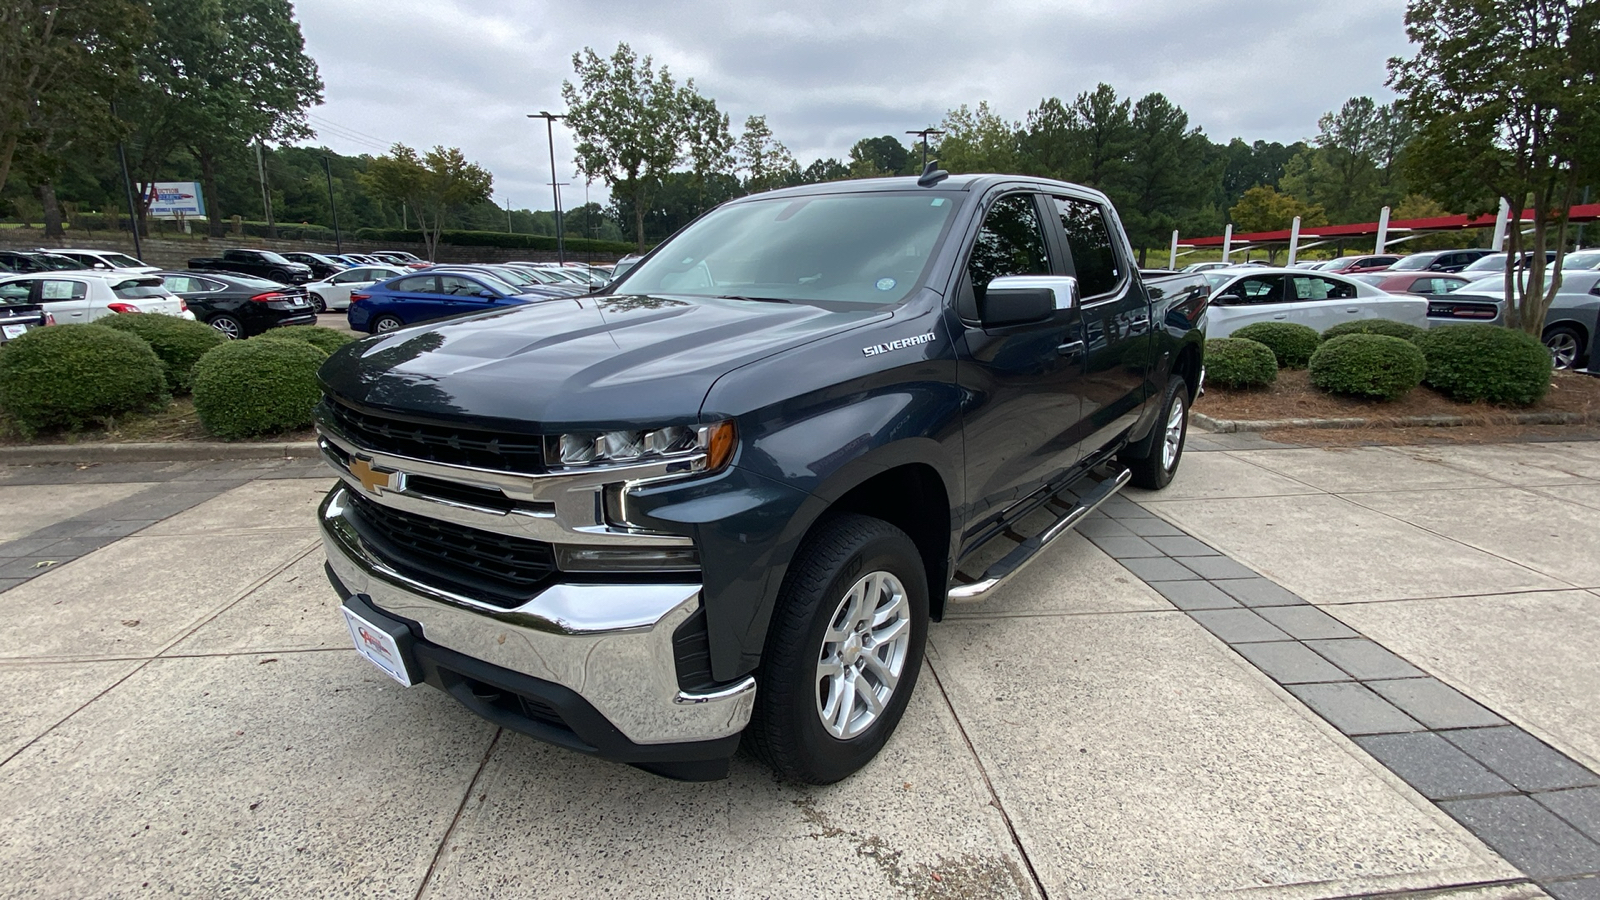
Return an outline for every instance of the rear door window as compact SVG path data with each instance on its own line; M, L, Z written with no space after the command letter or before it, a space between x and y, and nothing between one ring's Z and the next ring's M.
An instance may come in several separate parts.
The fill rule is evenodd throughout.
M40 281L40 302L66 302L86 299L88 290L86 284L78 281L45 279Z
M1070 257L1083 297L1087 300L1111 294L1118 288L1122 280L1122 272L1103 209L1096 203L1079 199L1056 197L1055 202L1067 240Z
M417 276L403 279L389 286L391 290L404 293L416 293L433 294L438 293L437 280L436 276Z
M1340 300L1354 298L1357 290L1352 284L1312 275L1302 276L1293 276L1294 286L1293 295L1290 299L1296 301Z
M1250 276L1242 279L1224 293L1232 298L1236 296L1243 299L1234 301L1251 305L1284 302L1286 298L1284 292L1284 275L1265 275L1263 276Z

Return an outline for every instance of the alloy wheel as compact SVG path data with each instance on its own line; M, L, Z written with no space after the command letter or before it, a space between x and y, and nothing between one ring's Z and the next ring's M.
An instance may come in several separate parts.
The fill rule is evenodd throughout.
M1554 367L1558 369L1570 369L1574 367L1580 352L1577 338L1569 332L1559 331L1550 335L1546 338L1545 343L1551 354Z
M1162 466L1169 471L1176 465L1183 438L1186 413L1186 406L1182 397L1178 396L1174 400L1168 419L1163 439L1162 454Z
M895 575L885 571L873 571L859 578L839 602L825 632L816 668L816 711L829 735L847 741L866 731L882 715L900 680L911 644L911 608L904 585Z

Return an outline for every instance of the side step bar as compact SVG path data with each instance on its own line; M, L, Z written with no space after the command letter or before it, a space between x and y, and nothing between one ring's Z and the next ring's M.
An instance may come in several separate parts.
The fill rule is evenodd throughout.
M1054 541L1124 487L1131 479L1131 471L1123 468L1116 475L1101 482L1090 492L1082 497L1070 511L1037 535L1022 542L1008 554L990 566L981 578L973 582L949 587L948 600L953 603L972 602L982 599L1013 576L1036 558Z

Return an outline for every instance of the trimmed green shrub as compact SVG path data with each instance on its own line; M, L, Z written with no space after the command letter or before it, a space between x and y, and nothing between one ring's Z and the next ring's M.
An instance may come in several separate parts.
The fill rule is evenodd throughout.
M1304 368L1322 339L1315 330L1303 325L1285 322L1260 322L1243 327L1233 332L1231 337L1256 341L1267 346L1274 354L1279 368Z
M1427 361L1426 383L1455 400L1462 402L1488 401L1495 404L1527 406L1541 399L1549 389L1552 369L1551 354L1538 339L1524 332L1488 323L1444 326L1426 331L1417 341Z
M140 313L108 316L98 319L98 324L135 335L148 343L163 365L168 390L177 393L186 393L191 386L193 365L208 351L227 340L220 333L206 324L169 315Z
M47 427L76 428L93 421L157 406L167 398L163 364L147 342L132 334L99 325L57 325L27 332L0 348L0 406L26 436Z
M1405 323L1383 319L1362 319L1334 325L1321 333L1324 340L1349 334L1375 334L1398 338L1415 343L1418 337L1425 333L1425 329Z
M1255 388L1271 384L1276 380L1278 368L1277 359L1270 347L1253 340L1229 337L1207 340L1205 346L1205 369L1207 382L1225 388Z
M252 339L286 340L310 344L330 355L346 344L355 340L355 336L349 333L322 326L286 326L270 330Z
M1309 359L1309 378L1313 386L1332 393L1390 401L1402 396L1421 383L1427 364L1421 350L1415 345L1401 338L1375 334L1345 334L1324 342Z
M302 340L251 340L225 342L207 353L194 367L193 400L202 425L212 434L230 440L307 428L312 424L312 410L322 394L316 375L327 354Z

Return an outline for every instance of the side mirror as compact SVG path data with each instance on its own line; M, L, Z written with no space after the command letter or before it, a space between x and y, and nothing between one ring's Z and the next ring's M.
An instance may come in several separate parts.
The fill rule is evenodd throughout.
M488 289L484 289L477 292L476 296L485 299L497 299L498 295L494 292Z
M979 316L984 327L998 327L1028 324L1047 321L1059 311L1074 310L1079 307L1081 299L1077 279L1069 276L1003 276L990 281L980 303Z

